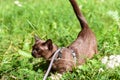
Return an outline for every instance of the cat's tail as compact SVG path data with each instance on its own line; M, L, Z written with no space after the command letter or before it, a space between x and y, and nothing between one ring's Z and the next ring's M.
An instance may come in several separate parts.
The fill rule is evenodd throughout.
M88 28L88 24L85 18L82 14L80 10L76 1L77 0L69 0L72 6L77 17L81 25L82 29L87 28Z

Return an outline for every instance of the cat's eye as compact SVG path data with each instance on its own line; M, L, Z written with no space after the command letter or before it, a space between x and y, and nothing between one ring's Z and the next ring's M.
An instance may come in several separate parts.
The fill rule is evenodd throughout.
M34 49L37 51L40 51L40 49L38 48Z

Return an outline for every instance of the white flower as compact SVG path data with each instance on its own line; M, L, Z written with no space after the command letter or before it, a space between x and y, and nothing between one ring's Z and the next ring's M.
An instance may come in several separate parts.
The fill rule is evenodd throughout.
M102 2L104 2L104 0L99 0Z
M17 5L17 6L22 7L22 4L17 0L13 2Z
M113 55L110 55L112 56L109 56L110 61L111 60L115 58L117 56Z
M106 65L107 68L112 68L120 66L120 55L112 55L108 57L106 56L103 58L102 58L101 62Z
M106 55L103 59L102 57L102 60L101 60L103 64L106 64L108 60L108 57Z
M120 64L117 62L115 62L114 66L115 64L115 68L116 67L120 66Z
M51 74L50 78L53 80L60 80L60 79L62 76L63 75L58 73L56 74Z
M100 67L99 72L103 72L104 71L102 67L101 69Z
M107 64L107 67L110 68L114 68L115 66L114 67L115 63L113 61L109 61Z
M120 55L117 55L116 58L118 63L120 63Z
M118 11L111 11L111 10L106 13L110 16L112 16L112 18L118 22L119 20L119 16Z

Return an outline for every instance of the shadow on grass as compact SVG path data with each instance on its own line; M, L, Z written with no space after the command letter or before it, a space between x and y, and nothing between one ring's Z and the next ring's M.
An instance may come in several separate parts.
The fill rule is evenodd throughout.
M39 62L33 65L33 69L34 71L38 71L38 69L42 70L43 72L47 72L45 71L47 70L49 66L49 62L42 61L44 62Z

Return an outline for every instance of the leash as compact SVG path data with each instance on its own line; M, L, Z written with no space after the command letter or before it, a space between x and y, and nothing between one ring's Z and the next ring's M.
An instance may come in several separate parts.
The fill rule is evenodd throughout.
M46 73L44 76L43 80L47 80L46 79L50 71L55 58L58 53L60 52L61 48L59 48L54 54L50 63Z

